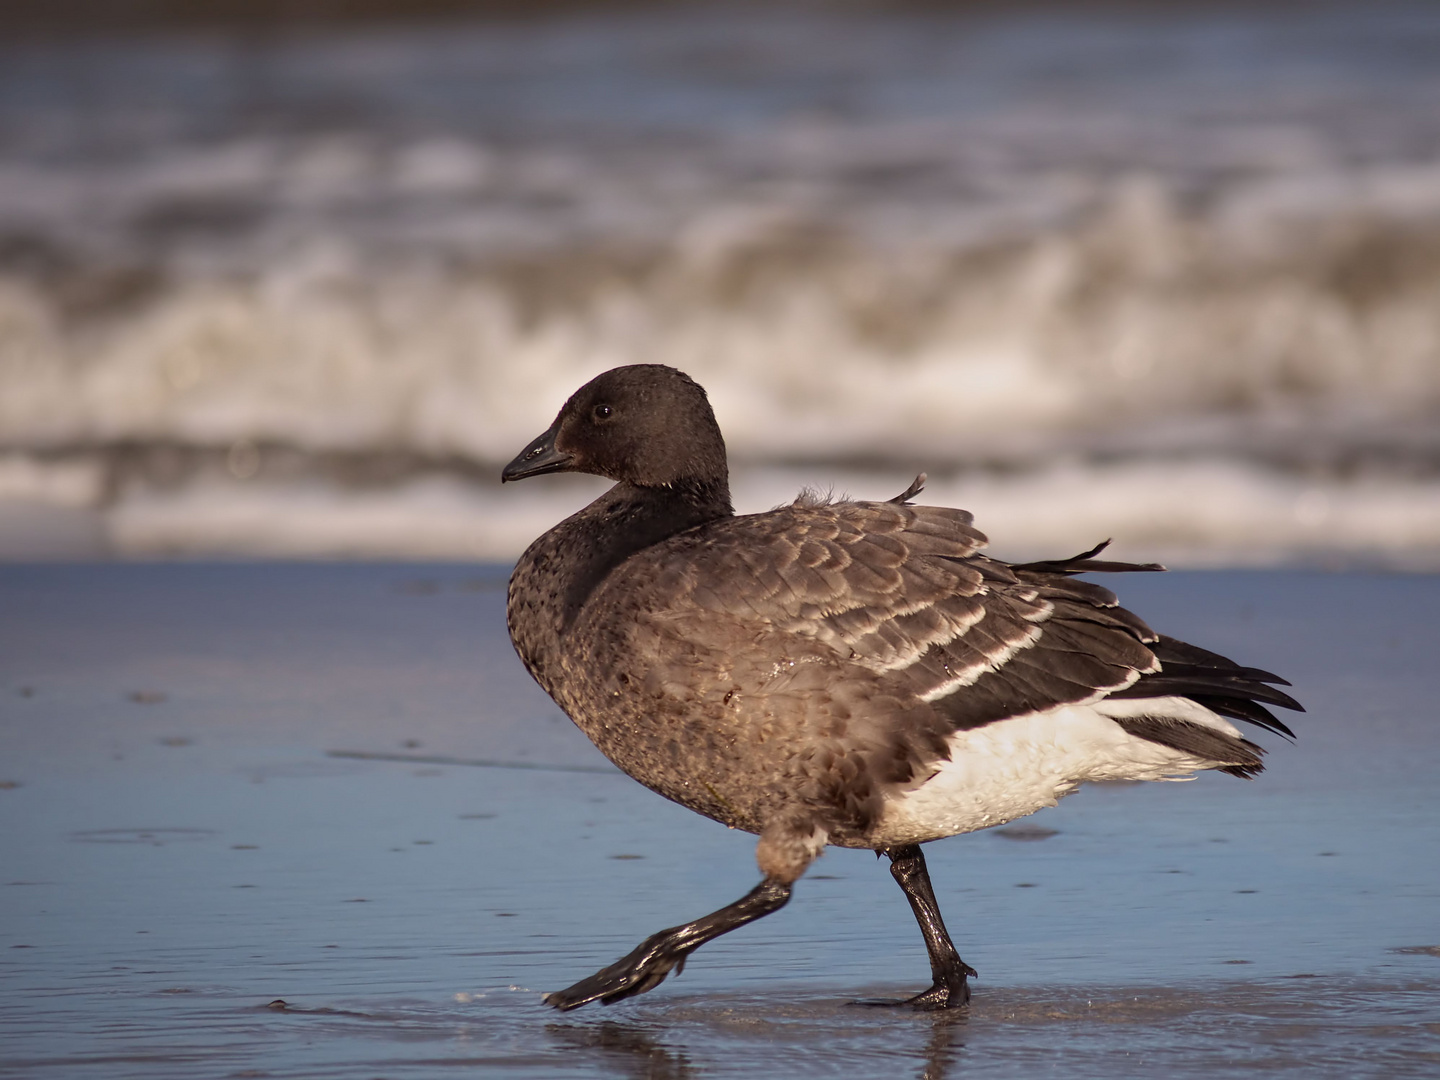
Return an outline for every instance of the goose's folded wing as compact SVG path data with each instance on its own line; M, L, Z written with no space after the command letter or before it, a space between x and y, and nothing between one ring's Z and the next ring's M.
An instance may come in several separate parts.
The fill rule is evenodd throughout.
M1141 620L1121 608L1107 589L1071 578L1059 565L1017 569L979 554L985 540L965 511L888 503L801 504L765 514L732 519L675 560L674 581L653 584L713 615L726 615L789 634L798 642L819 643L857 667L876 673L943 713L952 729L977 726L1015 715L1097 698L1130 685L1159 666L1147 645L1157 638Z

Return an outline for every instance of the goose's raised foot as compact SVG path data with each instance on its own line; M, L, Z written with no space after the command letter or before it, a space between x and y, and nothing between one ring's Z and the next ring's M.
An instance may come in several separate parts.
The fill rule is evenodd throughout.
M596 1000L609 1004L646 992L659 985L673 969L679 975L689 954L704 943L780 908L788 901L791 891L790 885L768 877L739 900L693 922L661 931L649 937L628 955L569 988L544 995L545 1003L565 1012Z
M674 931L663 931L648 938L628 955L566 989L545 994L544 1002L562 1011L569 1011L596 1000L609 1004L649 991L661 983L673 969L678 974L683 968L686 959L695 946L678 945L673 941Z

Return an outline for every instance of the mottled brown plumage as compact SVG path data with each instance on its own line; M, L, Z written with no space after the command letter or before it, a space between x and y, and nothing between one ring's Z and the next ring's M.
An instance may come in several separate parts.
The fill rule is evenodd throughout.
M807 496L769 513L735 516L730 507L723 440L701 388L672 368L644 365L609 371L575 393L550 428L506 468L506 480L568 469L617 479L612 490L535 541L511 576L508 611L512 639L529 671L607 756L639 782L697 812L761 836L757 856L771 892L705 931L712 936L774 909L825 843L904 852L906 873L897 875L916 904L925 870L916 842L994 822L978 818L964 826L897 821L897 809L949 766L965 732L1116 698L1117 718L1085 713L1085 724L1108 725L1121 746L1133 746L1138 777L1218 766L1247 776L1261 769L1257 748L1192 701L1183 708L1132 704L1181 696L1234 705L1217 711L1285 732L1259 701L1295 707L1294 701L1268 684L1277 678L1155 634L1107 590L1071 576L1086 571L1158 569L1096 560L1097 549L1068 560L1010 566L979 553L986 540L965 511L908 504L920 482L891 502L826 501ZM674 959L630 958L551 1000L562 1008L648 990L698 942ZM941 1006L961 1003L966 968L931 949ZM1065 765L1018 812L1028 813L1091 777Z

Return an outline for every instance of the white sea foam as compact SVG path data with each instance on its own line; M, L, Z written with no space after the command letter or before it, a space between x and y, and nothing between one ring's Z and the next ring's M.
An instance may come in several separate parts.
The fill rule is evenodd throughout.
M786 246L784 230L760 238L777 249L754 257L739 238L718 270L680 248L656 251L654 272L638 281L605 264L566 297L563 259L557 260L551 294L534 296L503 267L476 274L371 264L340 239L300 245L249 278L175 280L145 302L89 320L66 312L66 297L25 280L0 281L0 431L11 448L167 440L219 446L240 438L283 442L312 450L398 448L500 461L527 437L535 409L554 409L565 391L606 367L625 362L669 362L692 372L734 416L726 432L736 452L754 457L907 454L923 448L948 458L996 445L1055 444L1074 434L1211 414L1245 423L1296 413L1321 426L1365 427L1379 434L1440 418L1440 172L1436 169L1432 218L1418 222L1367 203L1360 178L1343 201L1252 254L1265 221L1243 230L1232 219L1249 213L1225 201L1206 216L1184 216L1149 181L1118 190L1115 204L1091 222L1022 239L1004 250L844 248L821 259ZM1395 281L1365 281L1369 257L1414 263ZM1333 239L1348 224L1363 230L1360 247ZM756 283L732 297L733 278L749 274Z
M453 473L496 466L537 433L572 388L612 364L655 361L684 367L709 389L737 463L878 461L956 475L955 501L989 497L1018 545L1062 540L1050 517L1124 532L1206 562L1336 550L1365 556L1429 550L1440 415L1440 68L1416 60L1440 30L1429 10L1387 0L1364 13L1316 12L1301 39L1280 15L1196 10L1153 19L990 14L849 16L813 9L722 18L705 12L283 40L240 49L216 39L0 48L0 450L10 453L0 495L97 510L120 551L505 553L517 538L468 523L493 497ZM389 488L353 484L320 466L272 475L276 453L408 460ZM230 456L228 471L155 477L126 463L151 448ZM1157 468L1150 495L1112 495ZM1203 520L1170 492L1205 491Z
M965 473L930 483L919 502L969 508L997 556L1017 560L1067 556L1113 537L1115 557L1185 567L1305 565L1385 567L1440 570L1440 479L1365 481L1305 477L1234 462L1194 461L1177 463L1059 464L1020 474ZM44 500L0 501L0 555L11 558L110 554L128 557L512 559L534 538L603 489L604 481L543 479L506 487L432 475L360 490L311 480L239 481L214 475L173 486L135 489L112 501L68 509L69 516L40 515ZM860 498L885 499L897 493L910 478L897 471L859 471L832 466L808 468L740 468L733 477L737 510L751 513L788 502L805 483Z

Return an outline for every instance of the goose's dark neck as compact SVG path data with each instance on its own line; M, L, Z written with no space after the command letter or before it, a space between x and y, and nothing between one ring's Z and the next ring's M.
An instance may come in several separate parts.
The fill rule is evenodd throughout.
M536 619L534 627L548 626L548 633L563 635L605 577L632 555L681 532L733 514L726 481L695 482L663 487L643 487L622 482L540 538L521 558L511 590L512 622L519 617L517 585L522 577L529 582L523 593L541 599L526 620Z
M671 536L707 522L733 514L727 483L722 479L715 482L689 481L665 487L644 487L621 482L575 517L584 520L584 528L590 538L600 577L634 553Z
M617 484L606 496L614 495L632 505L641 519L649 515L657 521L670 520L676 523L675 531L681 531L710 520L734 515L727 481L724 477L714 480L686 480L664 487L642 487L625 483Z

